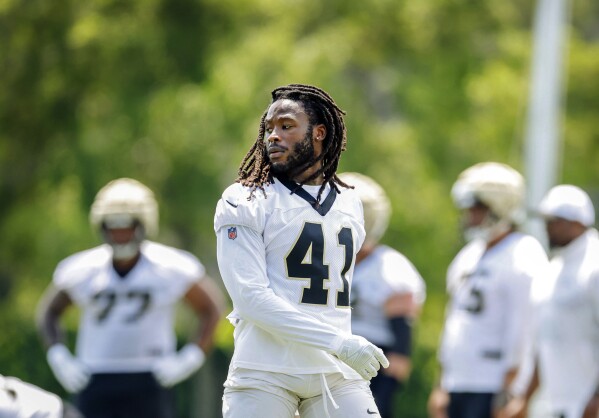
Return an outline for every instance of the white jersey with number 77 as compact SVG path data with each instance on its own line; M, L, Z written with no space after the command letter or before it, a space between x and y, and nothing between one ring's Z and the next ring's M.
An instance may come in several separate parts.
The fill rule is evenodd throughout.
M204 266L190 253L150 241L143 241L141 249L141 259L125 277L119 277L112 264L112 251L109 245L102 245L73 255L60 262L55 271L53 282L58 289L65 291L82 311L78 333L76 352L78 357L92 372L121 373L151 371L156 359L175 351L176 337L173 324L176 304L193 284L206 274Z

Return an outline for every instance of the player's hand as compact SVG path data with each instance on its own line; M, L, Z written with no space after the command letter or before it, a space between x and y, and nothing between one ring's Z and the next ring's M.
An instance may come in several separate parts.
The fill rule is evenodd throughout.
M583 414L583 418L596 418L599 414L599 394L595 393L588 402L586 406Z
M427 405L428 414L429 418L447 418L447 410L449 403L449 396L447 392L438 386L437 388L434 388L430 395L428 400Z
M502 408L498 410L493 414L495 418L527 418L528 403L524 397L518 396L513 398Z
M153 373L157 381L164 387L171 387L187 378L200 368L203 364L205 360L205 353L195 344L189 343L177 352L159 359L156 363L153 369Z
M75 393L79 392L86 387L90 379L90 373L85 366L75 357L74 357L66 346L62 344L54 344L49 349L47 353L47 360L56 378L67 391L71 393Z
M381 365L386 368L390 365L382 350L361 336L351 335L343 341L339 348L334 354L340 359L361 375L365 380L369 380L376 376Z

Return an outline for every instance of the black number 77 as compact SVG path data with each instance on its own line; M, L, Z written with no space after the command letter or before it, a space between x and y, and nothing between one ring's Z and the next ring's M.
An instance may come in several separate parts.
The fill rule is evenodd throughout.
M129 300L136 299L140 300L138 309L131 314L124 318L124 322L130 323L139 319L149 308L151 301L151 294L147 291L137 291L133 290L123 294L118 294L113 290L108 289L95 294L93 298L95 302L103 301L104 304L97 314L96 318L99 322L103 322L109 315L115 306L118 300L122 300L123 297Z

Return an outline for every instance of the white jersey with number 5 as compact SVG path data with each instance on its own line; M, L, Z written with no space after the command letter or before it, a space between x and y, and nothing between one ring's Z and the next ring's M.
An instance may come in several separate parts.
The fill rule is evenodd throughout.
M514 231L489 250L485 251L486 245L483 241L474 241L466 245L458 254L448 269L447 284L451 299L448 306L440 353L440 358L443 369L442 388L452 392L496 392L502 388L506 371L518 364L521 359L525 336L528 331L531 306L529 299L530 289L533 279L546 271L547 257L541 244L532 237Z
M310 204L320 186L306 186L294 193L290 192L296 185L276 180L248 200L250 190L238 184L231 185L224 193L217 206L214 225L217 236L217 255L222 278L235 307L229 318L235 325L235 350L231 366L275 372L308 374L342 372L346 377L360 378L358 374L342 362L328 353L339 344L344 335L351 332L350 292L355 256L364 239L363 216L361 203L353 191L344 189L339 193L327 186L320 205L316 207Z
M173 325L176 304L193 284L205 275L204 267L194 256L184 251L146 240L141 247L141 258L135 267L124 277L119 276L112 266L112 250L107 244L75 254L62 261L55 270L53 282L57 288L65 291L82 311L78 333L76 354L93 372L133 372L150 371L157 358L173 352L176 347L176 338Z

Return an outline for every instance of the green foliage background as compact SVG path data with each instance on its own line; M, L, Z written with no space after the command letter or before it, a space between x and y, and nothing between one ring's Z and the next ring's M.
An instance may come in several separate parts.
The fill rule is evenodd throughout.
M138 178L156 191L161 207L161 241L197 253L218 282L212 221L215 204L222 190L234 179L238 164L256 135L258 122L274 87L293 82L315 84L330 92L347 114L349 140L340 171L361 171L377 179L388 191L395 211L384 242L401 250L413 261L427 281L428 297L418 331L414 373L408 388L398 401L402 417L424 417L426 397L437 374L435 352L443 318L445 268L461 245L455 215L448 192L459 171L483 159L501 161L523 170L523 137L528 91L534 2L517 0L365 0L142 0L27 0L0 0L0 297L0 373L14 375L64 395L50 373L34 327L36 306L59 259L98 242L88 225L87 212L97 190L111 179L123 176ZM575 183L596 194L599 169L599 3L592 0L572 0L560 181ZM213 370L225 368L231 348L230 327L223 323ZM208 411L188 405L202 389L188 387L183 406L181 416L214 416ZM66 326L74 333L77 318L69 316ZM219 387L223 381L215 371L212 385Z

